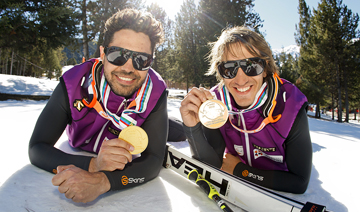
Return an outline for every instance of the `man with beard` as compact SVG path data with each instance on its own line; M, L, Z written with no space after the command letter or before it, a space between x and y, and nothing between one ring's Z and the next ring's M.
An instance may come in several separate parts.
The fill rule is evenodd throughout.
M119 190L140 185L156 177L160 171L165 152L165 148L167 139L173 141L179 138L168 138L169 123L167 113L167 104L166 85L162 78L150 67L153 61L155 48L163 39L162 25L149 14L131 9L126 9L118 12L108 19L105 25L104 41L100 49L100 58L92 59L76 66L64 73L59 83L41 114L37 122L29 144L29 155L31 163L47 171L56 173L52 180L53 185L58 186L58 190L68 198L76 202L88 202L94 200L100 195L110 190ZM140 154L133 158L135 146L118 137L121 131L130 127L143 129L148 142L146 149ZM69 139L69 143L72 147L98 154L97 157L74 155L66 153L53 147L62 134L65 128ZM135 129L135 134L142 132ZM169 131L169 136L174 135Z

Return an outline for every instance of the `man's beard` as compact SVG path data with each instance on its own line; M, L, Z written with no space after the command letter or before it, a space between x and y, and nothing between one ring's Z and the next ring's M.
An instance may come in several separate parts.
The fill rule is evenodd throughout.
M143 84L146 78L146 77L140 81L136 82L135 84L129 85L123 85L116 82L116 76L111 73L109 75L105 73L105 78L107 81L110 87L112 92L119 96L125 97L126 98L130 98ZM135 81L139 80L141 76L137 76L133 74L129 74L127 73L121 76L124 76L134 78L135 78Z

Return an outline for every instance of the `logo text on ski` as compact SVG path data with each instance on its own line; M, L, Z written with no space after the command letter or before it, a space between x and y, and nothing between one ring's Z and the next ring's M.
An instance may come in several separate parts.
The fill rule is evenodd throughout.
M169 151L168 154L171 164L167 163L165 167L169 167L171 166L176 168L177 169L181 169L179 168L184 167L184 172L187 176L189 174L188 173L194 169L197 169L198 173L202 175L204 178L206 180L216 187L220 188L219 193L227 197L227 193L230 186L230 185L228 181L229 180L223 179L219 182L211 178L211 172L200 167L183 158L179 158L173 155L173 153Z

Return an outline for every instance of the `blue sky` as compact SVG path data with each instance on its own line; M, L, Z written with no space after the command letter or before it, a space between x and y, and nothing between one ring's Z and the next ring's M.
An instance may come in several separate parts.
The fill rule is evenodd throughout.
M254 3L255 5L254 10L259 14L261 19L264 20L263 24L263 28L260 29L261 32L265 32L266 34L265 38L270 44L272 49L280 49L287 46L296 44L294 36L295 30L295 24L298 24L299 20L298 9L298 0L255 0ZM166 12L168 16L174 20L175 15L179 12L182 4L183 0L147 0L148 3L157 2ZM353 13L358 13L360 16L360 0L343 0L343 4L347 5L349 9L351 9ZM320 0L306 0L307 5L311 8L316 8ZM200 0L195 0L196 3Z
M270 44L273 49L277 49L291 45L295 45L296 44L294 36L295 31L295 24L299 24L298 5L298 0L278 0L274 1L264 0L255 0L255 5L254 10L259 14L261 19L264 20L263 24L263 28L260 29L261 32L265 32L266 34L265 38ZM349 10L350 8L353 13L358 13L360 16L360 0L343 0L343 4L347 5ZM306 0L307 5L311 8L316 8L320 0Z

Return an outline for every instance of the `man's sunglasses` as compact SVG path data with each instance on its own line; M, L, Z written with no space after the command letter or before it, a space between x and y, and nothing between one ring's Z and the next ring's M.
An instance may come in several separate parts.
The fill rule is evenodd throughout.
M119 47L113 46L109 47L105 47L104 50L107 60L112 64L118 66L123 66L128 60L130 57L132 60L133 66L136 70L143 71L148 70L152 64L154 59L152 55L146 53L134 51Z
M218 70L220 74L223 78L230 79L234 78L237 74L239 68L241 68L247 76L256 76L260 74L264 71L265 64L265 60L255 57L254 58L250 58L242 60L228 61L224 62L220 62L218 66Z

